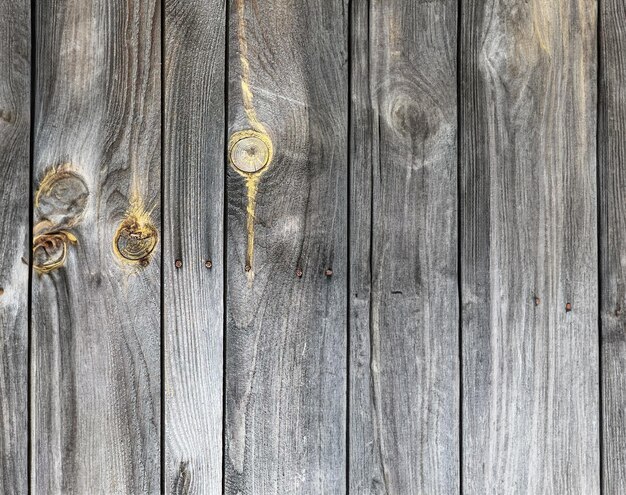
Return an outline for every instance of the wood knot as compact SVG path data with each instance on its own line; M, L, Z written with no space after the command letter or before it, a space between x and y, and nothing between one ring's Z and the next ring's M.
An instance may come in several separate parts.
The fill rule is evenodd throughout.
M267 167L272 159L273 151L272 142L266 134L252 130L245 130L237 132L231 136L229 147L229 159L231 164L237 172L243 175L250 175L258 173Z
M113 245L114 252L122 261L144 267L148 265L158 242L158 232L151 220L149 215L143 208L140 202L136 202L131 207L115 233Z
M71 164L66 164L49 169L40 183L34 199L34 205L40 218L45 219L52 225L58 228L65 227L71 227L79 223L83 216L87 206L89 191L84 179L71 168Z
M76 244L77 240L75 236L69 232L65 231L59 231L57 232L49 232L35 236L33 240L33 266L37 273L41 274L48 273L64 265L67 255L67 244Z
M42 274L48 273L63 266L67 257L68 245L77 244L77 238L68 230L80 223L87 207L89 192L86 182L73 168L72 164L67 163L57 167L49 167L44 177L40 182L34 197L34 208L36 215L36 223L33 228L33 267L37 273Z
M2 120L10 124L14 122L14 115L12 111L4 109L0 109L0 120Z

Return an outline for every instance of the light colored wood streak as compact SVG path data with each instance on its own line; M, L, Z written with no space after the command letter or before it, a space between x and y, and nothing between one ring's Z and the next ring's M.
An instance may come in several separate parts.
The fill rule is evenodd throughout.
M38 3L35 22L37 46L36 111L34 146L34 178L37 185L51 167L70 162L74 171L82 177L89 193L83 219L70 230L78 241L68 252L63 266L41 276L33 276L32 339L32 489L34 493L105 493L109 494L158 493L160 486L160 249L158 244L148 265L129 271L112 249L115 232L139 197L156 229L160 229L160 7L155 0L128 3L111 0L54 0Z
M460 490L458 421L459 413L458 302L456 216L457 201L456 104L456 1L412 2L395 1L353 2L351 167L350 410L350 489L353 494L453 494Z
M25 0L0 2L0 207L0 487L0 493L27 493L27 425L28 313L28 283L29 201L30 77L30 2Z
M165 94L164 167L164 231L163 236L164 272L165 418L165 489L167 494L197 494L216 495L222 493L222 451L224 274L223 230L224 204L224 137L225 103L224 99L226 2L222 0L165 0ZM181 260L182 264L177 270L174 260Z
M483 1L462 2L461 80L461 222L463 405L463 490L466 495L492 493L599 493L598 301L596 206L596 0L564 1L535 0Z
M247 117L248 123L252 130L246 129L235 132L230 138L229 153L229 160L236 171L244 177L247 191L247 219L246 223L247 241L247 252L245 264L245 269L250 284L254 278L254 231L256 200L261 175L266 171L266 167L271 163L274 154L272 140L265 127L259 119L253 101L254 97L251 88L250 63L248 57L248 45L246 35L245 0L235 0L238 23L237 32L239 59L241 71L240 82L242 103ZM261 158L262 166L249 171L250 158L243 161L249 163L241 163L243 157L237 154L238 143L255 138L261 141L263 148L256 151L253 155Z

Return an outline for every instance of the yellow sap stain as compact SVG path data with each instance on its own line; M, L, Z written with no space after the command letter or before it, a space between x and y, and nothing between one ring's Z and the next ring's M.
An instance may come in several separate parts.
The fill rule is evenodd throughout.
M232 135L229 142L229 161L234 170L244 178L247 191L246 226L247 234L247 244L245 264L245 268L250 284L254 278L254 228L256 200L261 176L267 169L272 160L274 152L272 142L266 129L258 117L254 104L254 97L251 89L247 42L246 37L245 0L237 0L239 55L241 66L241 85L243 105L246 116L251 129L241 130Z
M241 84L243 105L248 120L252 128L257 131L267 135L267 131L259 119L255 110L253 101L254 97L250 87L250 66L248 58L248 49L246 35L245 8L245 0L237 0L238 26L239 55L241 67Z
M113 250L118 259L126 264L142 266L148 266L158 242L158 232L152 221L151 216L152 211L148 211L144 206L143 200L134 186L134 190L132 194L129 207L123 219L117 229L113 241Z
M234 170L244 178L247 191L246 225L247 237L247 244L245 264L245 270L251 283L254 278L253 264L254 256L254 225L256 201L260 179L273 157L273 151L272 142L266 134L252 130L245 130L234 133L231 137L229 147L229 161Z

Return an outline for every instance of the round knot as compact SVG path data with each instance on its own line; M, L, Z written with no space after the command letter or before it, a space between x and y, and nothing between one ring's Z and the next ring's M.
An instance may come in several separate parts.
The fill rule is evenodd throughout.
M267 135L253 130L247 130L234 133L230 140L229 157L232 166L239 172L247 175L257 173L264 169L270 162L272 158L272 145L271 141Z
M118 229L115 238L115 247L117 252L127 261L140 263L149 260L151 254L156 247L158 236L157 232L153 225L147 223L143 223L130 219L122 223Z
M67 243L75 244L77 240L72 234L66 231L57 231L38 235L33 238L33 266L37 272L41 274L50 272L64 265L67 255Z

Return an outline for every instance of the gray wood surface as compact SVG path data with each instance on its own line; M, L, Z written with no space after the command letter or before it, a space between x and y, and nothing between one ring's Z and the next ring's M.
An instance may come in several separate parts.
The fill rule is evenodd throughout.
M505 3L483 0L462 3L460 123L461 139L461 235L463 374L463 489L465 494L504 493L599 493L599 413L597 237L596 226L596 2L592 0L551 2L518 0Z
M626 493L626 263L626 94L624 89L626 85L626 3L621 0L608 0L600 2L601 29L600 34L601 67L599 93L599 181L598 188L600 212L600 261L602 346L603 428L603 493L608 494Z
M0 1L0 380L0 493L69 494L455 494L620 494L626 492L626 58L626 3L622 0L267 0L41 0Z
M27 458L28 438L27 432L28 356L28 301L29 186L30 94L30 1L0 2L0 59L2 67L0 74L0 207L0 493L26 493L28 481L27 470Z
M352 494L382 494L457 493L460 488L459 457L459 367L458 344L459 317L457 263L457 146L456 65L457 2L410 2L394 0L382 2L353 1L352 6L352 62L351 195L350 462L349 479Z
M342 494L346 492L346 411L347 211L348 35L347 2L320 0L278 0L270 2L235 0L230 4L229 69L229 139L239 131L254 130L272 141L274 158L259 177L252 227L254 231L254 256L248 257L248 181L229 166L227 182L227 281L225 492L232 495L310 493ZM254 159L260 150L250 148L247 154Z
M36 98L34 169L35 205L32 334L32 488L34 493L119 494L160 492L160 240L154 248L160 229L160 41L160 7L158 1L120 2L113 0L53 0L37 3Z
M222 494L223 305L224 270L223 253L224 144L225 10L225 0L193 1L167 0L165 4L164 171L164 269L165 378L165 493ZM176 259L183 263L176 269Z

